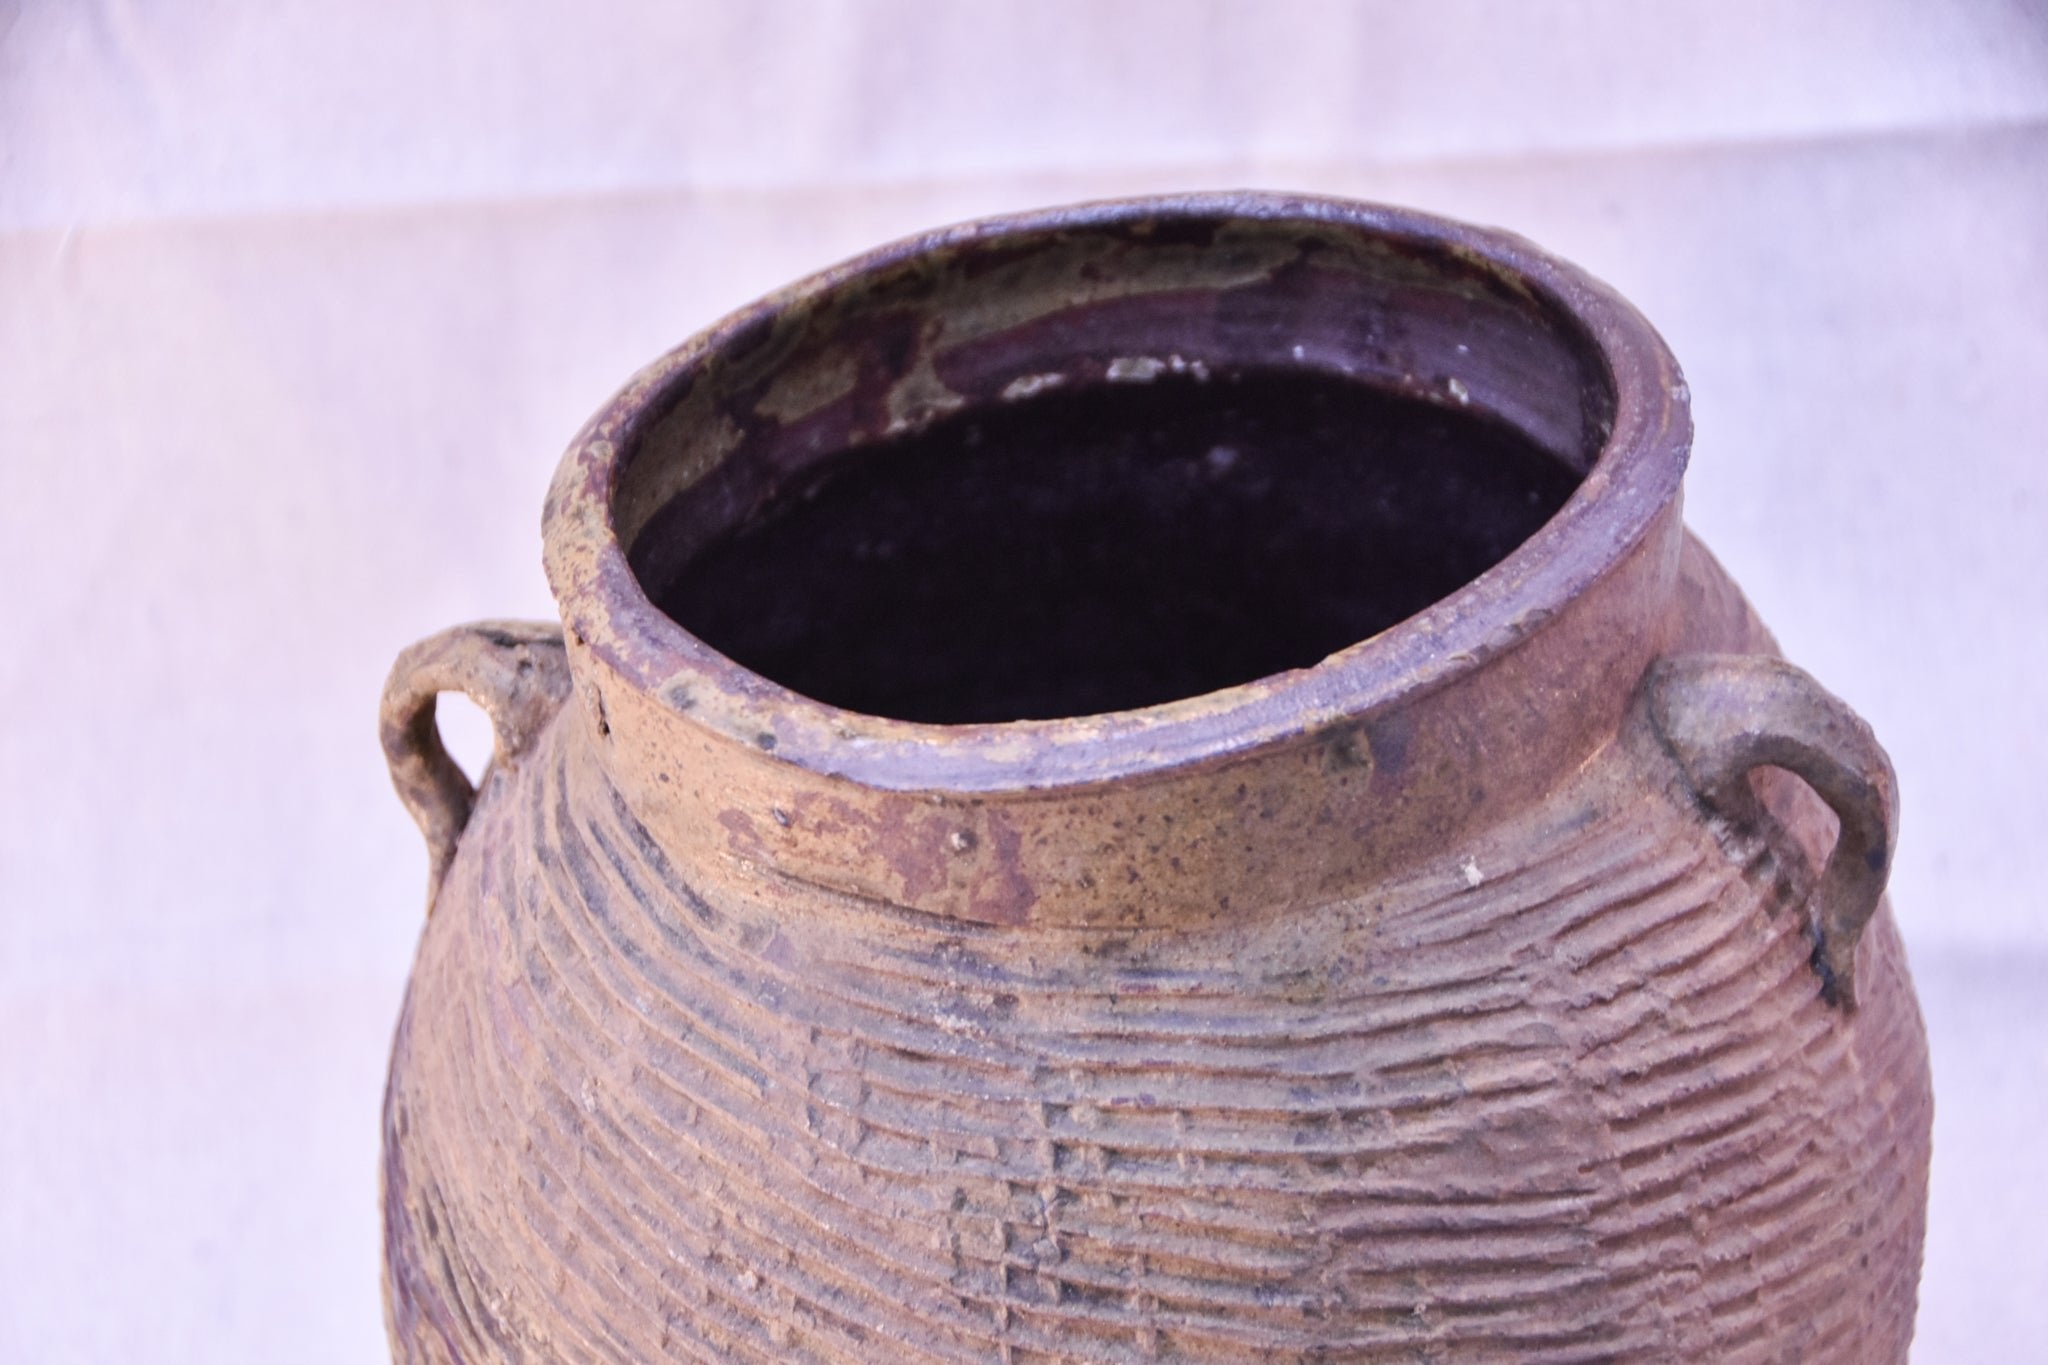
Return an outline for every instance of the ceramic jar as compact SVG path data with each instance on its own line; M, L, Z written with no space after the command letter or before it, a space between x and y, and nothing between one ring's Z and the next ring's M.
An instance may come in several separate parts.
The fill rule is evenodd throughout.
M383 702L383 747L431 850L430 910L397 1033L383 1129L386 1286L394 1353L405 1361L605 1360L1905 1360L1924 1228L1931 1095L1922 1027L1884 890L1896 822L1892 772L1866 726L1778 651L1725 573L1680 524L1690 429L1685 382L1650 325L1604 286L1515 237L1400 211L1322 199L1234 195L1104 204L968 225L890 246L754 304L644 370L573 442L545 503L544 556L561 623L462 626L404 653ZM794 499L841 497L829 479L946 423L1010 421L1029 456L1031 406L1054 391L1185 394L1251 374L1373 389L1431 420L1484 419L1557 462L1563 502L1483 569L1367 635L1273 673L1112 710L945 722L833 704L740 664L657 606L717 547ZM497 754L474 790L436 737L434 695L469 694L494 720ZM855 666L910 688L957 664L946 642L985 623L949 617L924 656L891 645ZM806 597L714 579L743 635L761 612L810 628ZM917 535L1002 536L1003 518L952 500L916 509ZM1241 614L1265 622L1326 583L1306 573ZM1067 511L1018 484L996 502L1055 529ZM825 675L873 635L838 606ZM1235 449L1215 445L1197 470L1233 475ZM942 477L972 476L977 426ZM1347 516L1342 487L1308 501Z

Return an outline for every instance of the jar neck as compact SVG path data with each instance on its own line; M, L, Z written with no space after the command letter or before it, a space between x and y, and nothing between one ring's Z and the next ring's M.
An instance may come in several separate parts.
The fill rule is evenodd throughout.
M1103 927L1177 924L1354 894L1418 859L1447 854L1533 804L1621 733L1642 672L1671 642L1681 526L1675 503L1607 574L1552 613L1527 612L1522 633L1433 688L1411 687L1349 707L1334 694L1284 732L1242 750L1220 738L1213 751L1137 777L988 790L932 785L886 788L840 775L815 753L793 762L769 733L748 744L695 719L689 706L635 685L609 650L571 639L570 659L584 703L572 721L626 806L689 876L745 889L764 869L793 881L938 916L988 924ZM1078 745L1105 717L1070 721ZM1018 772L1030 770L1030 740L1018 740ZM1512 596L1516 583L1486 585Z

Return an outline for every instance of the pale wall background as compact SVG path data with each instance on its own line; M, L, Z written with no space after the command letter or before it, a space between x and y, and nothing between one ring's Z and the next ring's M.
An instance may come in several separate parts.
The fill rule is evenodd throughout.
M739 3L553 7L530 0L308 4L0 2L0 1216L0 1361L354 1361L382 1357L374 1167L382 1064L419 921L423 850L387 786L372 719L384 669L411 638L474 616L551 614L537 559L540 496L566 438L638 365L758 292L892 236L973 214L1130 192L1255 184L1380 198L1513 228L1606 277L1651 316L1688 369L1699 430L1688 513L1802 663L1864 711L1895 756L1906 798L1895 893L1928 1012L1938 1073L1937 1163L1918 1362L2023 1360L2048 1339L2048 1179L2038 1154L2048 1113L2048 799L2048 5L2008 1L1287 3ZM452 723L472 758L487 744L473 714Z

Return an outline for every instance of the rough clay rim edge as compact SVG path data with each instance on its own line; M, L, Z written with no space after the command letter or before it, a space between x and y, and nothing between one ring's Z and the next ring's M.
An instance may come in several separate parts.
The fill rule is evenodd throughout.
M1437 690L1516 648L1629 555L1678 494L1692 444L1688 389L1666 344L1640 312L1601 281L1512 233L1388 205L1257 190L1107 200L986 217L906 237L810 275L728 315L645 367L596 414L570 445L553 478L543 519L545 569L567 632L630 685L657 697L684 682L689 707L665 703L671 716L753 749L774 736L772 758L878 789L991 793L1086 786L1158 776L1191 764L1246 755ZM1332 226L1464 254L1519 282L1581 329L1606 369L1616 399L1611 431L1580 486L1557 514L1502 562L1413 617L1310 666L1201 695L1135 710L1064 718L964 725L916 723L845 710L803 696L729 660L663 614L642 591L611 526L616 475L641 423L666 409L665 395L720 349L776 314L925 253L1061 231L1115 228L1142 219L1212 219L1221 217Z

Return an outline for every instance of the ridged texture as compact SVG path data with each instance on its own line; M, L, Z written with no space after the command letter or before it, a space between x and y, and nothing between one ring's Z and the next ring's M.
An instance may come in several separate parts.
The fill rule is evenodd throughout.
M1457 851L1362 902L1273 912L1223 930L1104 935L965 926L760 876L755 888L714 903L668 860L560 723L487 790L426 935L401 1024L386 1117L390 1313L402 1358L416 1361L1217 1359L1903 1361L1914 1315L1930 1111L1921 1031L1888 913L1864 942L1864 1006L1852 1017L1821 1003L1802 924L1691 812L1660 796L1604 807L1592 776L1479 849Z

